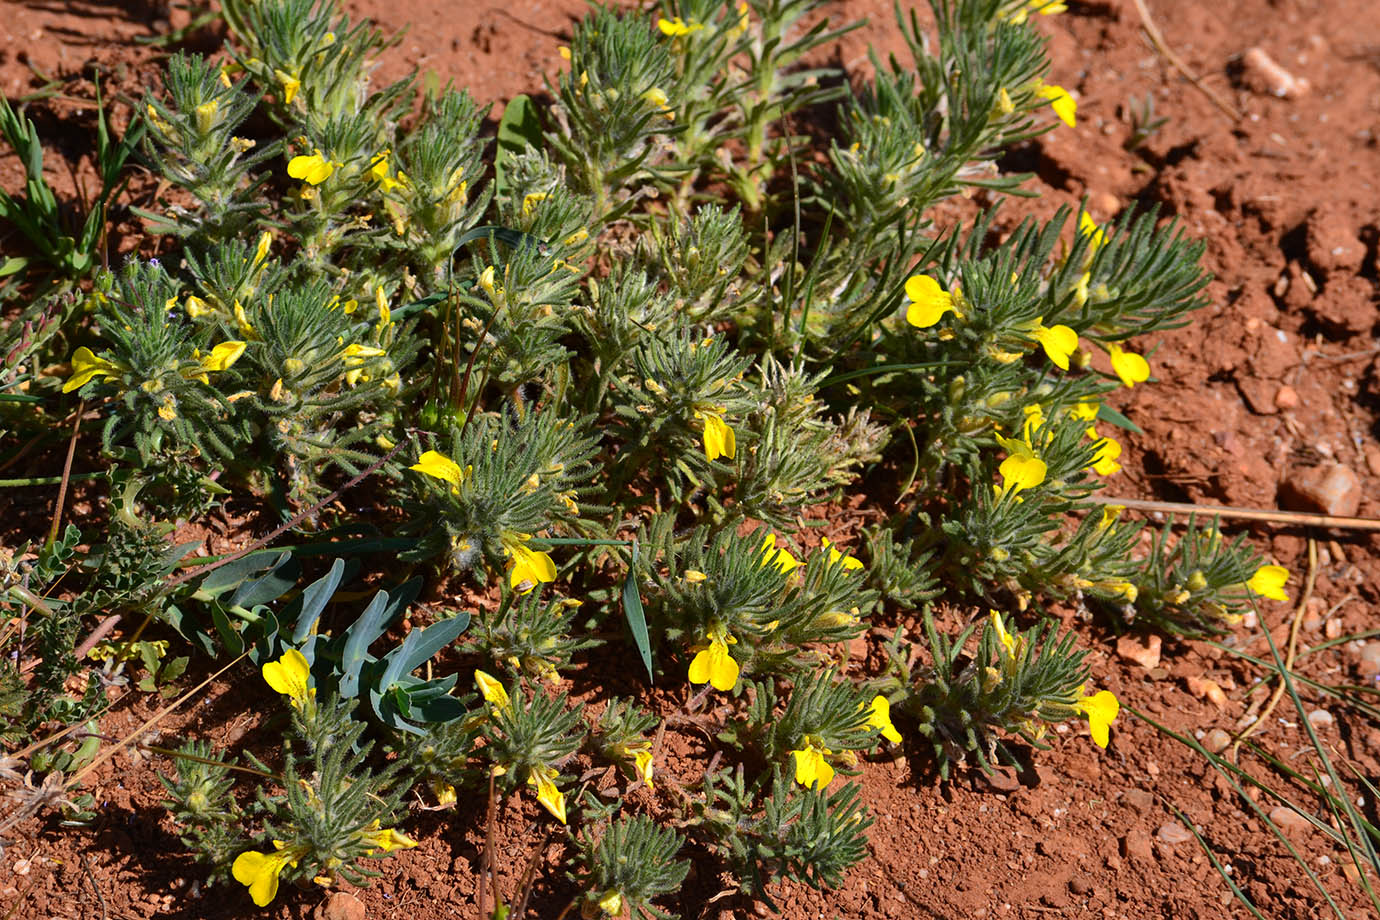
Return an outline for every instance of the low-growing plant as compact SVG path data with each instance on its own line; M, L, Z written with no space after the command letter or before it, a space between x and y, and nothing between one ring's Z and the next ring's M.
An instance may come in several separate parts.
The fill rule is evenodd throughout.
M858 80L809 62L857 23L829 24L817 0L683 0L653 16L598 6L573 29L545 105L525 96L508 104L491 153L481 126L488 112L461 89L372 84L370 63L394 41L329 0L226 0L227 53L170 57L163 86L145 99L144 159L175 192L152 213L167 254L96 275L85 313L66 305L15 338L32 399L78 398L100 417L100 451L129 489L87 603L39 609L49 685L66 679L81 618L100 604L143 605L208 655L247 654L292 707L281 766L185 746L167 788L186 843L266 905L282 880L360 880L371 854L411 843L392 825L414 783L440 809L489 792L549 813L584 914L662 916L692 854L768 905L781 879L834 887L865 854L869 815L857 777L875 751L916 748L942 775L1036 755L1051 725L1080 718L1106 748L1119 704L1093 680L1077 636L1038 616L1053 601L1185 633L1229 628L1253 594L1281 598L1287 572L1196 522L1137 558L1139 527L1097 500L1135 423L1113 408L1119 389L1153 382L1141 335L1182 325L1205 303L1201 245L1151 211L1099 224L1081 208L997 226L992 205L964 225L938 224L936 205L956 195L1021 196L1024 177L1000 171L1002 152L1077 118L1074 95L1050 82L1045 42L1027 20L1064 9L1042 0L932 0L930 18L896 8L906 49ZM196 516L224 495L242 496L289 520L295 540L174 577L170 519L136 509L133 496ZM658 693L613 698L606 664L637 656ZM663 739L693 723L704 764L657 770ZM50 586L75 537L42 549L29 581ZM0 702L33 724L41 713L0 669ZM243 759L257 778L252 800L230 784ZM306 566L323 554L337 561L299 590ZM803 134L813 123L837 126L827 140ZM372 597L359 615L342 612L353 596Z

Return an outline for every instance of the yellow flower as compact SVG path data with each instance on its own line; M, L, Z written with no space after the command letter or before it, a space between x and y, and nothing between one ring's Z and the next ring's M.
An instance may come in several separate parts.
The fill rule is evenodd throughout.
M399 179L395 179L390 176L390 170L389 157L391 153L391 149L384 149L371 160L369 172L371 178L378 182L382 191L386 193L401 185L402 174L399 172Z
M215 372L225 371L235 363L242 355L246 348L246 342L235 340L221 343L213 348L210 354L204 357L201 362L203 368L208 371Z
M1004 651L1005 656L1013 658L1017 656L1017 640L1007 631L998 611L989 609L989 621L997 636L1001 647Z
M557 774L555 770L548 767L534 767L529 774L527 783L537 788L537 801L563 824L567 823L565 803L564 796L555 785Z
M298 155L290 160L287 169L288 175L293 178L300 179L306 182L311 186L319 185L331 176L335 169L339 164L327 159L318 147L312 155Z
M1119 712L1119 701L1110 691L1104 690L1080 699L1074 703L1074 708L1087 716L1091 737L1098 746L1105 749L1109 741L1109 728Z
M846 555L836 549L828 538L821 538L821 545L829 554L829 564L832 565L841 563L845 570L860 570L864 568L862 561L850 555Z
M1098 525L1098 529L1106 529L1112 526L1118 519L1121 513L1125 510L1125 506L1113 504L1103 505L1103 507Z
M215 125L215 118L218 108L218 101L213 99L195 107L195 115L198 131L202 134L208 134Z
M508 709L511 705L511 700L506 690L498 680L483 670L475 669L475 681L484 699L497 710Z
M289 866L296 866L298 857L305 852L304 848L294 847L271 853L248 851L238 854L232 866L232 875L240 883L248 886L251 898L256 905L262 907L272 902L277 893L280 873Z
M1069 410L1070 414L1075 418L1086 421L1094 421L1097 417L1100 407L1099 400L1089 398L1081 400Z
M1040 485L1045 479L1047 472L1047 464L1036 455L1031 445L1022 440L1005 438L997 434L997 441L1008 451L1008 456L999 466L999 473L1004 478L1000 492L1017 492Z
M702 438L706 459L711 462L723 456L733 460L736 455L736 439L733 429L727 425L719 414L713 412L696 410L694 414L696 418L704 420L704 428Z
M1284 587L1290 574L1287 568L1276 565L1264 565L1259 568L1248 581L1247 585L1252 592L1273 600L1285 601L1289 599Z
M1122 452L1122 447L1115 439L1108 437L1101 437L1093 459L1092 468L1098 475L1109 476L1119 471L1122 467L1117 461ZM1087 436L1095 441L1099 440L1099 435L1094 427L1089 427L1085 432Z
M275 692L289 696L291 705L299 709L315 696L315 688L309 687L310 667L304 655L296 648L289 648L279 660L265 663L261 669L263 678Z
M72 374L62 387L63 394L73 392L98 376L116 376L121 373L122 367L117 363L95 355L89 348L79 347L71 358Z
M691 21L688 25L681 17L677 16L669 20L660 17L657 22L658 29L665 35L669 37L679 37L687 35L704 28L702 24Z
M553 582L556 577L556 568L552 558L547 552L531 549L524 545L526 540L530 539L530 535L518 534L516 540L505 540L505 548L509 557L510 586L524 593L531 590L541 583Z
M1125 386L1132 387L1137 383L1148 381L1150 374L1150 370L1148 362L1141 354L1125 351L1118 343L1107 343L1106 347L1114 370Z
M387 852L397 849L415 848L419 843L398 830L389 828L381 830L377 819L361 834L361 840L369 847Z
M454 805L457 801L457 794L454 786L443 781L438 780L434 780L430 783L430 787L437 800L438 806L443 807Z
M1096 253L1106 242L1106 233L1087 212L1081 212L1079 220L1079 229L1081 234L1089 238L1089 245L1090 253Z
M739 17L735 26L729 30L729 35L731 39L737 39L748 31L750 24L749 5L747 0L741 0L737 6Z
M549 197L549 193L545 192L533 192L525 195L522 202L521 208L521 212L524 217L529 216L535 211L538 204Z
M790 751L795 760L795 781L806 788L814 787L822 789L828 786L835 774L835 769L825 758L831 751L816 744L813 739L809 739L803 748Z
M799 566L799 562L787 549L776 547L776 535L769 533L763 542L763 556L761 565L774 564L784 574L789 573Z
M740 667L730 654L728 647L729 643L736 643L736 639L728 634L721 626L714 626L705 637L710 644L695 655L689 667L688 678L692 684L700 684L709 683L716 689L723 692L731 691L736 685L740 672Z
M690 584L700 584L707 580L707 575L703 572L698 570L686 569L682 576L685 581Z
M1043 84L1036 91L1036 95L1050 101L1051 107L1058 118L1070 127L1074 127L1076 123L1076 102L1070 94L1061 86L1049 84Z
M1025 4L1010 12L1006 17L1007 21L1014 25L1020 25L1026 22L1030 13L1037 12L1042 15L1051 15L1067 11L1067 5L1061 0L1025 0Z
M657 87L653 87L642 93L642 97L651 107L665 111L668 107L669 99L664 91Z
M649 788L653 788L653 776L654 772L653 755L651 747L633 750L634 768L639 776Z
M1001 88L998 95L997 110L1001 115L1009 115L1013 113L1015 109L1014 103L1007 89Z
M1072 328L1062 324L1051 327L1047 327L1042 324L1043 317L1037 317L1032 326L1031 337L1039 343L1050 360L1062 370L1069 370L1069 356L1078 349L1078 335Z
M408 468L448 483L453 494L458 494L461 486L465 479L473 469L472 465L463 469L450 458L434 450L428 450L420 456L418 462Z
M621 914L622 910L622 896L619 891L611 889L603 894L596 903L598 908L607 916L617 916Z
M907 307L906 318L909 324L918 328L928 328L937 324L946 312L953 311L957 315L952 294L945 291L934 278L928 275L918 275L908 278L905 284L905 293L910 302Z
M297 94L300 90L301 86L300 80L296 77L279 70L274 71L275 76L283 87L283 104L290 105Z
M868 725L879 729L881 736L894 743L899 743L903 740L892 721L890 715L890 702L885 696L877 695L870 704L869 708Z

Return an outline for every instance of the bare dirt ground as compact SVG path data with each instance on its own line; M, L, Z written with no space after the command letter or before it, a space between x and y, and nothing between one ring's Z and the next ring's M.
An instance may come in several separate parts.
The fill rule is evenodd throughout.
M1133 1L1070 2L1070 12L1038 23L1052 43L1053 75L1079 98L1078 128L1052 133L1009 155L1003 166L1036 172L1037 215L1086 198L1095 217L1109 220L1131 207L1157 205L1207 244L1211 304L1188 328L1150 338L1157 382L1125 393L1121 409L1146 432L1133 438L1108 491L1119 496L1267 508L1306 505L1317 470L1336 463L1354 474L1341 510L1380 518L1380 359L1377 352L1377 246L1380 230L1380 23L1371 0L1149 0L1155 23L1184 64L1233 114L1216 106L1147 42ZM1030 771L936 783L918 760L871 763L861 779L876 821L870 836L873 856L831 893L786 885L779 896L783 917L1211 918L1247 915L1185 825L1192 822L1265 917L1323 917L1326 906L1297 864L1202 759L1125 711L1105 753L1074 732L1056 737ZM7 852L0 873L0 909L15 917L237 918L254 912L242 888L209 889L172 832L150 762L119 755L90 781L103 815L92 829L31 821ZM419 66L493 103L540 88L581 5L577 0L351 0L350 13L410 31L380 65L383 79ZM54 79L72 96L90 98L89 77L99 67L109 97L147 87L162 52L135 42L169 29L157 2L9 2L0 18L0 88L14 100ZM1095 625L1083 630L1097 684L1170 729L1203 738L1218 728L1230 732L1266 694L1255 671L1207 642L1119 638ZM381 878L356 894L371 917L473 917L483 805L453 812L423 812L409 829L422 845L377 864ZM1300 649L1380 626L1380 536L1255 524L1248 532L1259 547L1296 573L1290 591L1298 597L1308 537L1319 540L1316 587L1301 612ZM58 97L29 108L52 148L49 178L62 195L90 180L91 107ZM251 735L259 715L243 706L248 668L234 684L218 683L163 731L233 744ZM847 37L832 59L855 77L867 66L865 46L901 47L885 0L846 0L826 5L836 22L866 16L870 26ZM1289 837L1350 917L1365 914L1342 850L1297 821ZM1375 686L1380 648L1357 639L1300 659L1301 672L1328 683ZM1380 727L1337 712L1312 719L1325 741L1369 778L1380 776ZM531 805L510 800L500 818L500 886L508 893L542 839ZM750 915L749 904L720 894L724 881L696 867L671 909L716 920ZM1309 745L1287 702L1252 738L1287 762ZM1129 108L1149 96L1168 123L1136 150L1128 152ZM327 916L324 891L284 897L257 915L280 918ZM531 915L555 917L574 891L555 873L537 887ZM662 771L688 780L702 764L691 738L671 741ZM112 738L130 730L152 710L147 700L126 700L101 726ZM1282 647L1294 617L1293 605L1266 604L1263 623ZM1260 629L1243 629L1230 641L1257 657L1270 655ZM0 186L16 188L21 174L13 156L0 157ZM1279 85L1252 48L1305 84ZM138 222L117 212L117 238L138 239ZM593 662L576 689L616 678ZM1248 751L1241 766L1280 785ZM217 37L195 35L190 47L213 51ZM683 686L650 691L678 702ZM129 203L149 190L135 181ZM617 692L649 694L631 683Z

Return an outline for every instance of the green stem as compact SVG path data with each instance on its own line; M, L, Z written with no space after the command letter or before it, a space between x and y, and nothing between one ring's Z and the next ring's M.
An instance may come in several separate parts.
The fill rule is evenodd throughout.
M22 487L29 486L46 486L60 484L63 479L60 475L50 477L41 477L10 479L0 479L0 488ZM69 481L79 481L95 479L105 476L106 472L90 472L92 473L73 474L68 477Z

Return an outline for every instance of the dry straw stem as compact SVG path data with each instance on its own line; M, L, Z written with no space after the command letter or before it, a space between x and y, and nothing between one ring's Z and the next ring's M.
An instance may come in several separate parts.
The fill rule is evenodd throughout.
M1211 514L1226 519L1249 520L1307 526L1380 532L1380 519L1341 516L1285 511L1132 499L1096 495L1088 497L1090 501L1108 505L1118 505L1131 510L1177 514Z
M1318 565L1317 543L1311 537L1308 542L1308 568L1303 591L1300 595L1292 621L1286 655L1283 664L1285 670L1292 670L1296 658L1299 633L1303 615L1314 590ZM1286 690L1286 682L1281 672L1279 682L1266 705L1257 717L1235 734L1230 755L1233 762L1237 762L1241 743L1269 718ZM1261 622L1261 627L1268 630L1268 625Z
M1154 21L1144 0L1134 0L1142 22L1142 26L1155 49L1183 76L1200 92L1204 95L1218 108L1234 121L1240 121L1244 115L1214 91L1203 83L1200 78L1190 72L1180 57L1169 46Z

